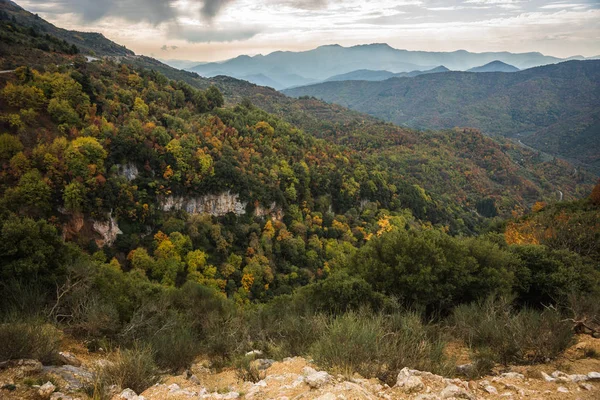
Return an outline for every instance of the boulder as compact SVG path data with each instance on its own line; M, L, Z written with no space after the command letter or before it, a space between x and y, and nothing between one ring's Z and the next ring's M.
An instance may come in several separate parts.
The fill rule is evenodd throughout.
M327 372L323 371L317 371L310 367L306 367L302 370L305 377L304 380L311 388L316 389L320 388L325 385L331 380L331 376Z
M34 375L42 372L43 368L42 363L36 360L28 359L21 359L17 360L11 360L4 362L0 363L0 370L7 368L13 368L16 370L14 374L16 378L20 379L24 377Z
M591 372L587 374L589 380L591 380L595 381L600 380L600 373L598 372Z
M483 390L488 393L491 394L497 395L498 393L497 389L495 387L491 385L486 385Z
M66 365L70 365L74 366L79 367L82 365L81 361L73 354L69 352L59 352L58 355L61 362Z
M56 387L49 381L44 384L38 389L38 394L41 399L49 399L52 395L56 389Z
M114 397L113 396L113 400L144 400L146 399L142 396L138 396L132 389L126 388L128 389L123 390L120 394Z
M566 388L562 386L561 386L557 388L557 391L561 393L569 393L569 390Z
M515 379L524 380L525 378L526 377L522 374L514 372L508 372L500 375L503 378L511 379Z
M70 365L65 365L57 367L56 366L48 367L44 367L43 369L46 374L59 380L64 381L64 385L61 382L60 386L68 391L78 391L91 384L92 384L94 377L93 373L83 368Z
M440 392L442 399L446 399L453 398L459 399L476 400L475 396L463 389L455 385L449 385Z
M554 382L556 379L550 376L544 372L542 370L541 374L543 378L546 382Z
M422 391L425 387L423 382L420 377L416 376L411 370L407 368L403 368L398 375L396 384L395 386L401 389L406 393L416 393Z

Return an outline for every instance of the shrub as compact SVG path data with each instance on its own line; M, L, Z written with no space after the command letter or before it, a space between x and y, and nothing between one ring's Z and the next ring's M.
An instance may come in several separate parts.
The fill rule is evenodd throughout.
M51 325L37 322L17 322L0 324L0 361L15 359L35 359L45 363L49 363L55 360L58 351L61 338L60 332Z
M97 372L94 393L94 398L107 398L110 386L115 385L122 389L130 388L139 394L158 381L158 372L155 364L151 347L138 344L132 348L125 350L119 350L116 355L113 363L108 364Z
M490 299L483 302L459 306L454 310L453 317L454 328L457 336L463 339L475 352L476 357L485 353L496 362L506 365L510 363L527 363L543 361L547 358L554 358L563 351L571 344L573 337L572 327L564 321L557 310L550 308L540 311L525 308L519 311L514 310L507 299L496 300Z
M419 315L412 313L399 313L390 315L374 314L362 311L346 313L331 320L322 336L312 346L311 353L318 364L347 373L357 372L365 377L377 377L391 384L395 383L396 376L402 368L407 367L445 374L451 371L443 351L444 343L440 335L433 334L427 326L422 323Z
M177 372L188 367L197 355L199 348L197 339L189 326L184 321L176 320L174 326L156 333L150 342L154 351L156 363L161 367L169 370L172 372Z

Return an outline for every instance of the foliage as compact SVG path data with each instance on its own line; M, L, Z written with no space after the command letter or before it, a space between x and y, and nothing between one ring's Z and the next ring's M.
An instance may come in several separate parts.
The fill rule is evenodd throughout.
M311 348L311 352L317 363L343 372L350 375L355 371L365 377L378 377L390 384L395 381L398 373L404 367L441 373L448 373L443 352L444 342L429 333L417 314L395 314L390 316L349 312L334 319L329 323L324 333Z
M109 389L112 384L122 389L129 388L137 393L141 393L146 389L158 381L158 372L154 363L151 347L138 345L130 349L118 350L114 356L114 361L103 367L98 373L96 387L98 392L93 395L100 397L105 395L103 392Z
M479 354L486 354L495 361L506 365L510 363L523 363L538 362L554 358L567 348L573 342L573 333L572 326L564 320L557 310L550 308L540 311L529 309L516 310L512 309L510 303L504 299L496 300L490 298L481 302L456 307L453 313L453 322L456 334L460 337Z
M0 361L20 359L33 359L38 360L44 363L54 362L57 358L61 336L59 331L52 326L43 322L32 321L28 322L9 320L0 324Z

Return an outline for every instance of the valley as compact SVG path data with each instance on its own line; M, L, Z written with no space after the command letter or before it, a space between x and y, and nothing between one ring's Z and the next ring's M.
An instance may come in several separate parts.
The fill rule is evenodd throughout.
M98 33L64 30L8 0L0 0L0 398L9 400L308 399L595 399L600 391L600 188L597 169L598 60L564 60L539 53L404 51L385 45L322 46L307 52L281 52L193 66L162 54L169 64L197 71L180 70L148 55L138 54ZM84 19L90 26L143 17L139 38L155 28L182 22L173 16L190 3L167 2L140 9L126 3L53 3L45 6L62 16ZM219 23L218 14L236 11L230 3L200 3L199 17ZM265 65L278 72L280 81L316 84L277 91ZM177 52L177 46L165 44L163 52ZM262 81L263 87L238 77ZM298 69L283 67L291 59Z

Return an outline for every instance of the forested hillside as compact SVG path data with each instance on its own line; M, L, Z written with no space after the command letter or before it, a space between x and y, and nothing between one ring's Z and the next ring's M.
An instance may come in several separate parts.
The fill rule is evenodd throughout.
M474 73L452 72L419 76L411 79L394 79L381 82L352 81L344 82L330 82L286 90L286 94L297 97L311 96L367 113L399 125L419 129L440 129L457 127L474 127L489 135L500 135L517 139L538 150L577 161L598 173L600 135L598 131L598 105L600 101L600 61L570 61L562 63L511 73Z
M555 359L574 343L574 321L584 318L594 331L599 325L597 306L600 286L597 249L599 187L588 174L559 159L552 159L505 141L496 141L471 128L424 132L403 128L311 98L291 99L273 90L222 76L208 80L168 67L150 58L132 56L91 60L50 34L43 39L57 47L39 49L38 34L11 20L21 37L14 46L43 52L47 64L17 66L0 77L0 369L27 368L40 360L39 369L26 372L45 383L57 362L70 363L60 351L61 335L110 360L81 366L75 379L89 378L76 389L53 379L63 389L85 398L110 399L116 389L147 390L167 372L192 379L187 369L201 356L211 369L233 368L238 379L260 381L256 355L277 359L298 355L311 357L323 368L377 379L392 385L405 366L468 379L490 374L497 364L533 364ZM0 396L40 395L41 383L22 373L0 388ZM449 342L459 343L472 359L472 368L462 372L455 369L456 360L448 354ZM18 63L15 53L4 54L3 62Z

